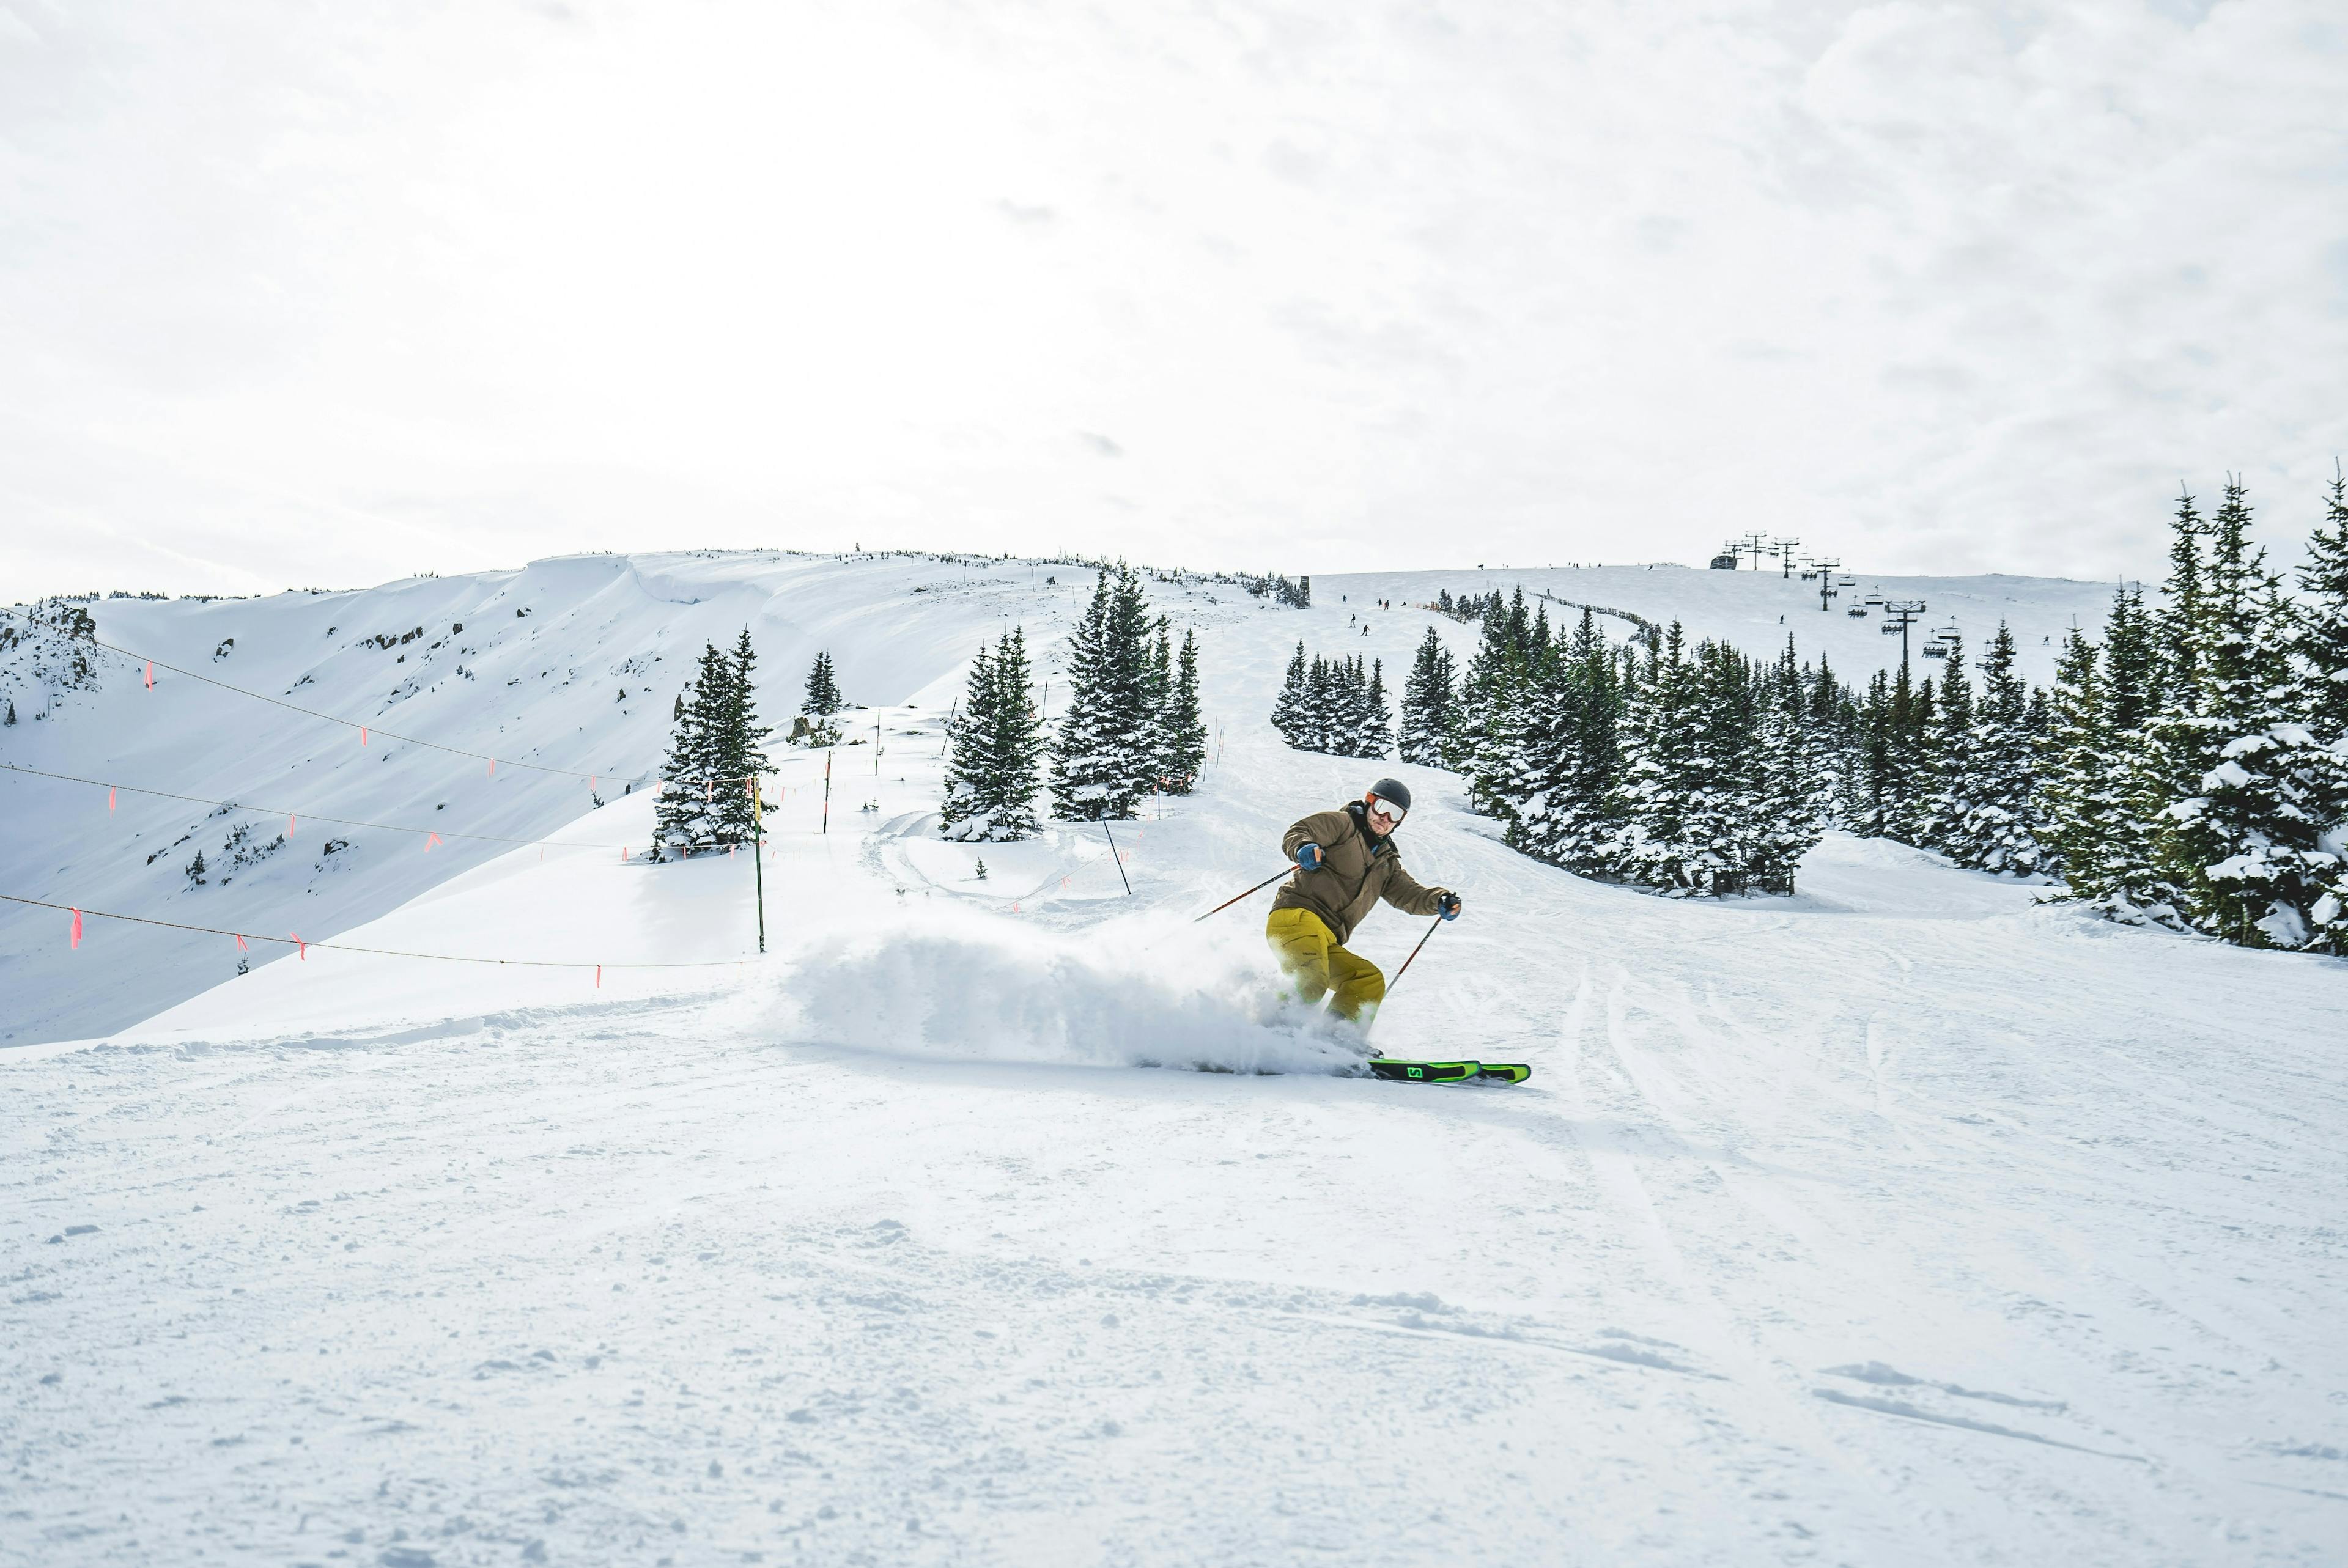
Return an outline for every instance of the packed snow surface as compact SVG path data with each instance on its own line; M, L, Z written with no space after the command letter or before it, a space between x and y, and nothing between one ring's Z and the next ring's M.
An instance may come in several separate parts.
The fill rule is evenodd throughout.
M825 754L786 751L770 853L669 864L527 843L474 848L316 938L346 946L592 965L461 964L310 948L177 1000L105 1039L0 1050L2 1563L2338 1563L2348 1547L2348 1338L2342 1336L2348 967L2110 927L1902 846L1831 836L1806 863L1797 898L1680 903L1583 881L1509 853L1444 773L1290 753L1263 721L1292 644L1404 660L1428 621L1319 584L1311 612L1153 584L1157 605L1200 629L1219 755L1199 790L1117 833L1064 824L1022 846L936 840L938 724L970 651L1010 615L1055 640L1090 576L1030 588L1026 569L953 566L718 559L665 568L670 601L738 593L721 615L675 621L663 671L730 627L825 622L767 662L769 716L822 645L882 742ZM1429 1088L1350 1078L1344 1037L1281 1000L1260 945L1265 892L1200 925L1189 918L1278 868L1280 829L1388 771L1418 795L1401 843L1415 873L1463 892L1376 1023L1387 1050L1529 1062L1527 1084ZM296 793L383 778L366 808L557 842L644 843L650 798L458 789L463 764L410 751L393 763L293 765L266 712L206 757L223 794L283 772ZM12 996L64 1019L173 954L96 920L77 951L46 910L4 930ZM526 707L510 743L648 767L667 718L591 732L606 690ZM113 864L86 800L10 851L16 891ZM94 714L128 723L141 687L61 706L39 743L72 754ZM1354 944L1392 973L1426 925L1383 910ZM424 862L407 843L337 882L356 890ZM547 668L608 669L638 651L583 641ZM204 924L213 892L172 887L168 917ZM168 770L169 748L126 742L111 766Z

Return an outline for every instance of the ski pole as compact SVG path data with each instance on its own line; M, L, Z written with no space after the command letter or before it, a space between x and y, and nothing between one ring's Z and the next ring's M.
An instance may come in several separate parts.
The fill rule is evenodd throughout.
M1434 920L1387 986L1389 992L1399 981L1416 958L1442 922L1442 917L1439 914Z
M1195 917L1193 923L1200 923L1212 915L1220 912L1290 873L1293 869L1293 866L1284 866L1282 871L1275 874L1199 917Z

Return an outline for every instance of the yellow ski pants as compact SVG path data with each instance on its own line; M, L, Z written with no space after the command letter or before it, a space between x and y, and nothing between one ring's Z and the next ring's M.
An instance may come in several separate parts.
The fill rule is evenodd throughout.
M1375 965L1340 946L1324 920L1309 909L1275 907L1270 914L1266 929L1267 939L1302 1001L1311 1006L1334 989L1331 1010L1367 1032L1386 989L1383 973Z

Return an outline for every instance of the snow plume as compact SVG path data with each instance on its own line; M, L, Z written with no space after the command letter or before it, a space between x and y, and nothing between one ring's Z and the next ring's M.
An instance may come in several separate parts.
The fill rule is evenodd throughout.
M832 934L798 960L782 981L796 1034L807 1040L888 1052L969 1059L1122 1066L1157 1066L1236 1072L1333 1072L1355 1068L1367 1054L1351 1028L1285 999L1259 948L1208 940L1180 926L1140 919L1077 934L1037 931L996 917L954 913Z

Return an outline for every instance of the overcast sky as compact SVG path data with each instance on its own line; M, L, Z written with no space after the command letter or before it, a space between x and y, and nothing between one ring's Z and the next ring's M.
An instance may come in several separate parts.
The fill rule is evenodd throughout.
M1089 550L1167 564L1283 569L1704 559L1728 532L1791 533L1862 569L2157 575L2168 497L2246 471L2269 543L2291 555L2348 437L2348 6L2336 0L2025 5L1152 4L736 3L388 5L0 1L0 598L97 588L242 591L474 569L568 550L752 545Z

